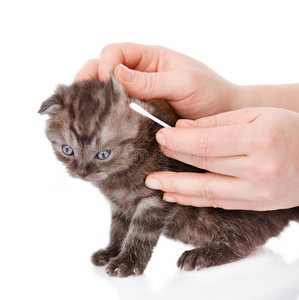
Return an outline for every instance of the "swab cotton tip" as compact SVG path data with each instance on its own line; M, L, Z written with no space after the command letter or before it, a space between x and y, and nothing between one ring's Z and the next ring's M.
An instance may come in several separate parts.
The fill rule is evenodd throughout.
M162 126L166 128L170 128L172 126L170 126L161 120L152 115L147 111L139 105L135 103L130 103L130 105L131 109L132 109L138 113L144 116L149 118Z

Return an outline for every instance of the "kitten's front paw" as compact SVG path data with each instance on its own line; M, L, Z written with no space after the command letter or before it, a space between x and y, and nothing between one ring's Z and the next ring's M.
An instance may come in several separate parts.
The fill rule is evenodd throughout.
M232 249L226 245L222 245L220 248L218 244L217 247L207 246L209 247L198 248L188 251L184 252L179 259L177 264L180 269L185 270L195 270L193 269L199 270L203 268L225 264L233 262L245 257L252 251L248 250L248 254L243 251L243 247L239 253L236 248Z
M94 265L99 266L103 266L107 264L112 258L116 257L119 253L119 251L114 249L108 249L104 250L100 250L96 252L91 256L91 260Z
M188 271L194 270L194 269L198 270L211 266L211 264L207 255L204 251L204 249L197 248L189 251L185 251L181 256L178 261L177 265L180 269Z
M110 261L106 269L106 271L109 276L120 277L127 277L132 275L135 276L141 275L144 272L146 265L145 266L140 263L136 262L132 262L129 257L116 257Z

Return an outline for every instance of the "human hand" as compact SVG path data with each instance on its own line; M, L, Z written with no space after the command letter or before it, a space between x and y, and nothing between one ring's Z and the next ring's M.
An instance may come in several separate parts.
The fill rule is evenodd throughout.
M129 43L124 43L120 44L112 44L105 47L102 51L100 59L95 59L88 61L76 75L75 82L86 79L97 78L105 82L109 77L111 71L114 70L114 76L124 87L128 94L140 99L166 99L179 115L185 118L194 119L213 114L226 111L231 110L234 102L235 92L237 87L224 79L205 65L198 61L180 53L158 46L148 46Z
M246 108L193 121L179 120L175 128L169 128L161 129L157 134L157 139L161 146L165 155L209 171L208 173L188 173L156 172L148 175L146 182L148 187L164 191L164 200L170 202L176 202L183 205L220 207L226 209L267 210L282 209L299 206L299 113L277 108Z

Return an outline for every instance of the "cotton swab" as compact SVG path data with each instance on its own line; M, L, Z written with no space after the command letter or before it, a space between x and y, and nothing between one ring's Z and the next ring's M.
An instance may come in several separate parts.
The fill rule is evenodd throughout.
M130 105L131 109L132 109L138 113L144 116L149 118L162 126L166 128L170 128L172 126L170 126L161 120L152 115L144 109L139 105L135 103L130 103Z

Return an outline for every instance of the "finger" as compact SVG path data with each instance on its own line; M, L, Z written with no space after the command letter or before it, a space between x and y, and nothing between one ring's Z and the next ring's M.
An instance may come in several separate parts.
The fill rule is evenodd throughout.
M191 154L199 156L218 157L242 155L246 155L250 153L250 138L251 132L248 124L225 126L209 128L166 128L162 129L157 133L156 138L159 144L173 151Z
M248 156L238 156L216 157L211 157L199 156L191 154L183 153L169 150L166 148L162 148L163 154L167 156L193 166L215 173L237 177L241 178L247 178L248 168Z
M257 208L252 201L240 200L222 199L208 198L192 196L188 196L180 194L168 193L164 193L163 198L164 201L172 203L177 203L181 205L187 206L202 207L207 207L220 208L230 210L253 210Z
M145 182L146 186L153 189L163 190L162 191L190 196L201 197L211 199L249 200L252 198L252 188L244 180L229 176L227 176L211 173L188 173L180 172L182 173L168 172L156 172L149 174Z
M195 120L188 120L182 119L177 121L176 127L186 128L188 127L192 127L209 128L223 126L242 124L247 124L251 123L257 119L261 114L262 107L257 110L254 108L245 108L243 109L221 113L216 115L205 117Z
M176 128L188 128L192 127L195 128L199 127L197 122L196 121L196 120L183 119L179 119L179 121L178 119L175 125Z
M114 70L117 65L122 64L126 66L131 69L135 69L140 71L151 72L155 72L159 71L159 67L160 49L164 49L162 47L158 47L141 45L132 43L121 43L117 44L111 44L103 48L100 56L99 71L99 79L105 81L109 79L111 71Z
M124 86L127 93L141 99L151 99L162 98L167 100L170 99L178 99L185 97L184 82L184 71L180 72L174 71L154 73L149 72L142 72L130 69L122 65L118 65L114 71L114 75L118 82Z
M75 77L74 81L76 82L91 79L98 79L98 70L99 60L97 59L92 59L88 61L84 64L84 65L78 72Z

